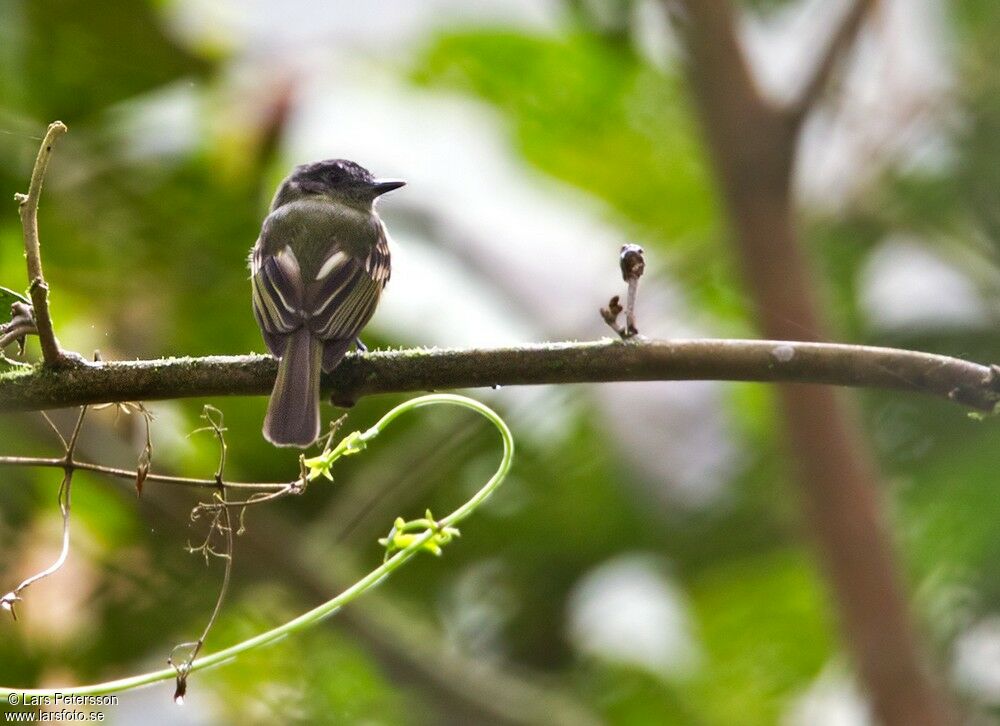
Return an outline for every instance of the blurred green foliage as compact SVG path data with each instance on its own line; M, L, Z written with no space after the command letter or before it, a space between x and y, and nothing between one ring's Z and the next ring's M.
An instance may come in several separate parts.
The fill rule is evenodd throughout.
M606 201L625 237L655 244L677 265L693 293L716 314L739 321L745 319L745 308L733 289L739 287L729 255L725 254L719 234L721 222L709 171L694 117L678 73L665 73L646 62L630 48L591 34L577 33L564 37L538 36L487 30L441 36L429 47L412 75L416 83L470 92L499 108L511 123L517 145L527 162Z

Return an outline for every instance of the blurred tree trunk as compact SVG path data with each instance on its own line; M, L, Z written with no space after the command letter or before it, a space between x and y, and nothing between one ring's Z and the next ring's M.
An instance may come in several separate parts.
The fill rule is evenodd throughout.
M704 133L732 227L748 290L754 300L762 334L773 339L822 339L827 326L817 301L815 278L797 237L791 187L792 170L800 124L834 63L874 2L858 1L834 33L825 57L823 52L799 105L781 109L763 97L755 84L739 44L732 7L724 0L684 0L679 24L689 55L689 78L702 119ZM915 636L879 498L878 481L872 456L861 434L860 419L849 397L832 388L809 385L782 385L778 392L787 438L800 480L806 521L812 531L834 591L846 640L880 722L896 726L952 724L950 709L926 667L925 660Z

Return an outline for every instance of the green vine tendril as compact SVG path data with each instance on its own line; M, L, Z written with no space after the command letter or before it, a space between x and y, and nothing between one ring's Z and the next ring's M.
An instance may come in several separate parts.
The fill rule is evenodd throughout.
M455 394L432 394L414 398L391 409L373 426L365 432L354 432L347 435L333 448L303 462L309 471L308 478L313 479L322 476L332 479L331 466L340 457L359 453L395 419L406 412L429 405L454 405L475 411L491 422L499 431L503 445L503 455L498 468L489 481L467 501L444 518L436 520L427 512L427 517L409 522L397 518L389 536L379 541L387 549L384 562L334 598L286 623L223 650L199 658L192 662L187 672L194 672L223 664L250 650L264 646L306 629L331 616L345 605L355 600L401 567L419 552L424 551L440 554L441 547L458 534L456 525L475 511L501 484L510 470L514 452L513 437L506 423L490 408L475 400ZM87 696L111 694L175 678L178 674L173 667L92 685L61 688L31 689L0 688L0 699L15 694L20 697L53 697L57 694Z

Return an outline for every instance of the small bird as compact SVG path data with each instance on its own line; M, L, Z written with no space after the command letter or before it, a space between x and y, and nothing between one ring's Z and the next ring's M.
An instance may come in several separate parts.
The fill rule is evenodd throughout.
M387 229L374 209L375 199L406 184L402 180L376 180L369 171L352 161L335 159L297 166L278 188L250 256L253 310L269 351L281 360L263 426L263 437L275 445L305 448L318 439L320 427L319 412L320 373L335 369L354 342L361 346L358 335L374 313L391 271Z

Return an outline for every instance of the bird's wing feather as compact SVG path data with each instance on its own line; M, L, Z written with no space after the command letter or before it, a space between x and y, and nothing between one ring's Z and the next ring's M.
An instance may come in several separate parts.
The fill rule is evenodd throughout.
M258 244L254 249L251 258L251 273L253 310L267 345L272 354L280 357L284 351L284 336L302 325L303 286L298 263L293 251L288 247L283 248L276 254L266 254Z
M383 230L376 243L364 258L352 257L337 247L320 270L330 270L312 285L307 296L310 310L310 328L323 340L353 340L375 312L382 290L389 275L389 251ZM329 264L330 259L336 259L335 264Z

